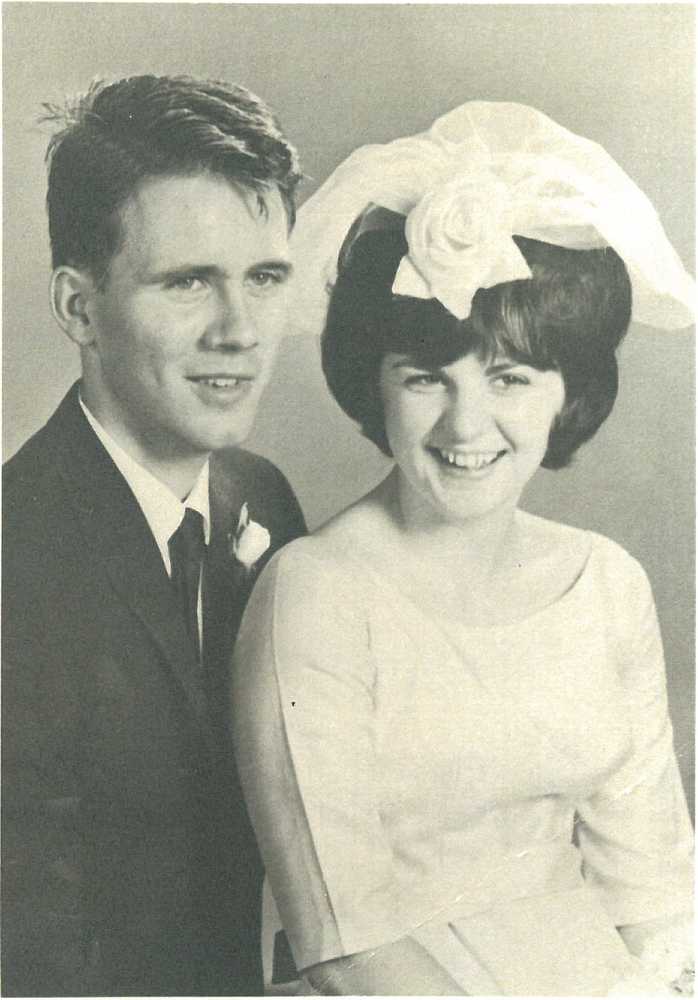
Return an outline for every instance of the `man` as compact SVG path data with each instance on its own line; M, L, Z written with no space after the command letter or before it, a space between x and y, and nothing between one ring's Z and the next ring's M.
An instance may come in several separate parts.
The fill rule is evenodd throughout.
M255 995L262 991L259 938L261 871L230 755L226 675L233 640L255 573L272 551L304 531L302 515L286 481L270 463L236 448L250 429L284 323L289 267L287 242L299 165L267 106L243 88L182 78L142 76L93 87L80 101L53 116L62 126L50 143L48 205L53 261L51 304L58 323L80 350L82 375L46 425L5 465L4 516L3 994L7 995Z

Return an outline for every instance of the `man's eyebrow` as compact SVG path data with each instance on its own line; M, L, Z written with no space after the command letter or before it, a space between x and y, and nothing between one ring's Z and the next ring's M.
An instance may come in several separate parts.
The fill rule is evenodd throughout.
M188 276L203 277L224 277L226 272L217 265L195 264L184 263L163 268L159 270L147 273L146 280L150 283L156 283Z
M283 259L272 259L258 262L247 269L251 272L272 270L289 277L293 271L293 266L290 261Z
M228 272L216 264L182 263L147 273L146 282L155 284L191 276L203 278L227 278ZM289 277L293 270L292 265L289 261L282 259L270 259L257 262L248 268L248 273L257 273L261 271L272 271Z

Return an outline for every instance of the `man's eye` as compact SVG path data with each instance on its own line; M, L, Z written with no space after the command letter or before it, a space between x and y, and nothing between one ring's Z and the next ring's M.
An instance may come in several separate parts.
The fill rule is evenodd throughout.
M167 282L166 288L182 292L193 292L201 290L204 286L203 280L199 277L195 275L184 275L172 279Z
M250 275L250 280L254 287L262 289L282 284L286 278L285 272L270 270L264 270L255 272Z

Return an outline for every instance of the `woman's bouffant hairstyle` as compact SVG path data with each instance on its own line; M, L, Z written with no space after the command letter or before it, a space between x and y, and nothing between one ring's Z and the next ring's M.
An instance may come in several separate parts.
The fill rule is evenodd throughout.
M342 409L359 424L364 435L390 457L379 386L380 365L387 352L410 355L417 367L436 370L474 351L486 359L500 354L542 370L559 370L565 383L565 403L552 428L542 465L551 470L566 466L579 446L592 437L611 411L618 391L618 372L615 352L628 327L631 313L631 286L624 263L613 249L572 250L517 236L513 238L532 272L532 278L502 283L476 292L469 318L459 321L435 299L420 299L392 294L391 289L399 262L407 252L403 221L394 228L372 229L355 237L362 219L358 219L344 243L322 341L322 365L330 389Z
M65 264L89 271L100 284L104 281L112 258L119 249L121 237L119 210L143 180L161 176L184 176L207 171L257 195L260 211L266 211L265 194L277 187L292 226L295 217L294 192L301 175L296 151L286 139L271 109L260 99L242 86L195 78L144 75L131 77L108 84L96 80L87 93L61 105L45 105L42 120L57 127L46 152L49 170L47 202L53 268Z

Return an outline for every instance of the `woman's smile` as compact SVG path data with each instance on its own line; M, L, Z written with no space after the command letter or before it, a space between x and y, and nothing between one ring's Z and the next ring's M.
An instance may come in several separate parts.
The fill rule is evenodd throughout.
M444 467L446 472L460 475L466 478L480 478L490 473L495 463L506 454L506 449L491 451L453 450L431 446L427 448Z

